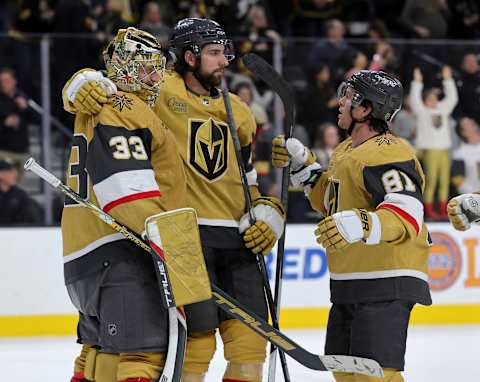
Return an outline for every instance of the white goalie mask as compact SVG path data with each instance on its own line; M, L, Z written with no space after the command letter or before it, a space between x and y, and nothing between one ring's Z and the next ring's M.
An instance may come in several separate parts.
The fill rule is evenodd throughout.
M166 59L160 45L154 36L144 31L131 27L125 29L119 29L116 36L107 47L103 54L108 78L114 82L118 88L124 91L135 93L151 107L153 107L161 89L164 79Z

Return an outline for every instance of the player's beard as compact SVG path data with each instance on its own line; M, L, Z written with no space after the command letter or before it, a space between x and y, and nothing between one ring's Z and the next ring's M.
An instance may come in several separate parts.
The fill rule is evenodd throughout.
M203 86L207 88L207 90L209 90L214 87L218 87L221 83L224 73L223 75L223 70L217 70L209 74L206 74L199 69L194 72L195 76Z

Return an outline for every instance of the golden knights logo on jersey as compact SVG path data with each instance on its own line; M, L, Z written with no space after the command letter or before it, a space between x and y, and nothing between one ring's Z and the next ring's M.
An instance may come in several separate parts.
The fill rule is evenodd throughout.
M228 126L224 123L209 118L208 120L189 119L189 163L202 177L211 182L216 180L224 174L227 168L228 162Z

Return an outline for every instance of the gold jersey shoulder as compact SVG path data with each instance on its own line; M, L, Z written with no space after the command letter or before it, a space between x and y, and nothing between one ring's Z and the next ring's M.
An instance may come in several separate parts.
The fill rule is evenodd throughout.
M145 218L154 214L186 206L186 185L184 169L173 136L151 109L138 97L130 93L118 92L96 117L80 114L76 115L74 135L67 173L67 184L84 198L89 200L111 214L117 220L127 225L137 233L143 230ZM66 260L74 260L103 244L124 238L86 209L67 199L62 218L62 230Z
M415 158L415 154L411 146L404 140L388 133L373 137L356 147L352 147L352 141L351 136L338 146L333 155L333 160L340 160L346 156L348 156L365 166L372 166L384 164L392 162L399 162L409 160Z

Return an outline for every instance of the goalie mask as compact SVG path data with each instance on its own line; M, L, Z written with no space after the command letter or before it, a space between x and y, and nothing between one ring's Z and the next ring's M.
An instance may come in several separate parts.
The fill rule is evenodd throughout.
M161 85L163 84L166 61L164 54L158 41L150 34L132 27L125 29L119 29L116 36L107 47L103 54L108 76L117 86L121 90L134 93L147 103L152 108L160 92Z
M403 87L399 80L384 72L380 71L362 70L352 76L349 80L342 83L339 87L337 93L337 99L347 96L351 101L352 107L356 107L360 105L365 101L369 101L372 106L372 110L371 117L386 122L390 122L398 111L401 109L403 98Z
M201 49L208 44L222 44L225 48L225 56L229 62L235 58L232 41L228 39L225 32L218 23L209 19L191 18L187 18L179 21L174 28L169 41L170 51L176 61L176 69L185 66L184 58L184 54L187 50L191 50L197 57L200 57Z

